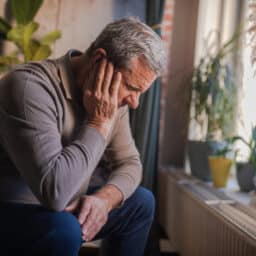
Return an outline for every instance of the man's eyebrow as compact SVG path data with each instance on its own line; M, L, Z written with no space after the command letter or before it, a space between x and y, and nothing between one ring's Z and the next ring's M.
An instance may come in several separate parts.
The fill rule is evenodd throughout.
M138 87L130 84L128 83L126 83L127 88L138 92L141 92L141 88Z

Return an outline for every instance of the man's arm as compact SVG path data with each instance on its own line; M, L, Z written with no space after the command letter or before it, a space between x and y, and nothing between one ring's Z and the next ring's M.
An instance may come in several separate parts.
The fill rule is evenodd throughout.
M118 71L116 74L112 63L107 63L106 59L103 59L100 64L98 75L98 79L96 79L96 83L94 88L86 87L84 91L84 96L83 100L85 108L88 114L89 124L93 126L107 137L109 134L115 117L117 113L118 101L118 93L121 80L121 75ZM106 185L105 187L98 191L93 195L85 195L73 202L64 209L67 211L76 211L78 214L78 220L82 227L83 239L87 241L91 240L107 221L109 212L121 202L123 198L122 192L118 188L113 185ZM103 115L99 115L99 111L98 106L102 104L106 107L103 110ZM108 108L106 105L109 101ZM99 102L101 98L103 101ZM97 112L94 115L93 112ZM94 99L96 95L96 100ZM103 79L104 76L105 82Z
M17 71L6 77L1 83L0 112L0 128L3 145L15 165L36 196L43 205L54 210L63 210L74 197L84 183L89 180L105 149L106 143L105 138L109 132L117 110L117 94L120 83L121 77L120 73L115 74L112 80L113 70L113 65L106 65L106 59L93 68L84 93L84 106L88 114L88 118L80 127L79 135L66 147L62 147L61 136L57 123L60 117L57 108L61 108L56 92L51 85L47 84L46 78L28 73ZM94 90L106 89L107 80L112 84L112 94L102 92L101 97ZM112 68L111 76L107 75L105 77L105 72L109 73L109 66Z
M120 206L134 191L140 183L142 174L142 170L138 152L135 146L131 133L129 123L129 117L128 108L123 108L119 123L115 130L116 131L107 151L111 161L113 170L111 175L106 185L92 195L88 196L83 196L65 209L68 211L79 211L78 219L82 227L83 239L89 241L92 239L106 222L108 217L108 213L114 208Z
M141 180L142 174L142 169L140 160L139 155L134 143L131 133L129 121L129 116L128 109L126 106L122 111L122 112L116 132L113 138L107 151L111 161L113 170L111 175L106 185L96 192L94 195L107 201L109 211L119 206L132 194L139 184Z
M89 179L92 173L99 161L105 149L106 141L100 132L96 129L90 126L85 122L81 127L78 136L66 147L62 147L61 136L57 122L59 113L56 108L61 107L56 105L56 92L49 86L45 80L21 71L16 71L12 75L8 75L1 83L0 112L0 134L3 142L3 146L8 153L12 161L41 203L45 206L54 210L62 210L73 197L81 187L85 180Z
M106 154L111 164L112 172L106 184L115 186L118 190L122 192L123 197L122 204L133 193L140 183L142 178L142 165L140 160L140 156L137 149L133 138L131 133L129 117L129 110L127 106L122 108L119 122L112 140L106 150Z

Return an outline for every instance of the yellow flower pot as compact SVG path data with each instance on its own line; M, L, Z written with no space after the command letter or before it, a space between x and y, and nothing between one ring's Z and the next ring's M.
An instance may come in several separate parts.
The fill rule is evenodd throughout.
M209 156L208 159L208 161L211 172L213 183L214 186L218 188L225 187L227 183L228 178L230 173L231 166L232 166L233 162L232 160L224 157L216 156Z

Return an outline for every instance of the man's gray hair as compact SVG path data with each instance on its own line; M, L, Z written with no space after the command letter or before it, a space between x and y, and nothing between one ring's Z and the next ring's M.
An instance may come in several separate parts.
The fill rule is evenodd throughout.
M144 57L149 68L154 71L159 76L163 71L165 67L166 59L166 55L164 45L160 37L148 26L136 18L130 17L126 17L113 22L107 25L92 44L87 51L89 55L98 48L102 48L106 50L108 60L112 62L116 67L121 68L129 68L131 58L135 57L144 56Z

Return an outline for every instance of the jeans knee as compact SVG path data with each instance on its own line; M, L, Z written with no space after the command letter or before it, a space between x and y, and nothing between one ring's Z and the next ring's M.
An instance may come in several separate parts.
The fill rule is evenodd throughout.
M76 217L73 215L67 212L59 212L54 214L51 220L51 224L52 228L49 234L50 238L51 236L52 246L54 246L57 251L59 247L62 247L62 251L65 247L66 251L77 251L80 249L82 240L82 233L80 225Z
M139 187L135 192L134 194L142 215L143 215L143 217L148 219L152 221L154 217L155 209L155 198L152 192L149 190L145 188L141 187Z

